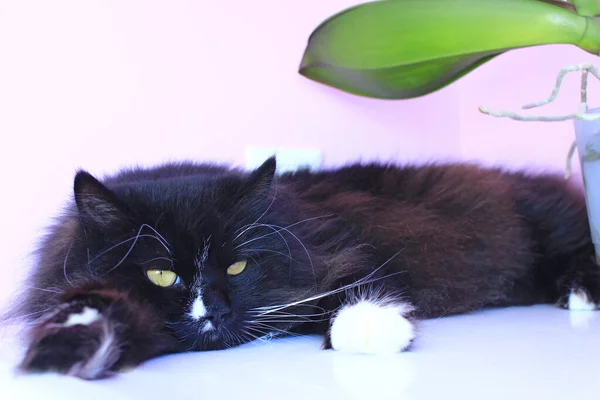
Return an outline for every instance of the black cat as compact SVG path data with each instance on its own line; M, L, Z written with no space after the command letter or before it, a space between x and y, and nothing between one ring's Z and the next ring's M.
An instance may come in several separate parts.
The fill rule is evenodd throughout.
M514 173L463 164L415 166L355 165L323 172L302 171L275 176L276 163L273 157L251 174L219 166L186 163L126 171L100 182L84 171L77 174L74 185L75 202L50 231L39 252L39 259L17 312L32 319L28 350L20 368L30 372L52 370L88 379L101 378L160 354L198 350L218 350L261 338L298 333L322 333L326 348L349 352L388 353L406 350L415 336L415 320L461 313L482 308L552 302L562 307L596 309L600 301L600 271L595 261L582 191L568 186L560 177Z

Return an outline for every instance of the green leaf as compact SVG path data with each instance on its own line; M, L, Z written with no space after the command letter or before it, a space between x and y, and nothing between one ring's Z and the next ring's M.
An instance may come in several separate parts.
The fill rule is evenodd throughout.
M345 68L328 65L320 66L315 63L302 68L301 73L305 76L318 82L358 95L383 99L401 99L421 96L435 91L453 82L497 55L492 53L488 55L482 55L455 57L440 59L433 63L428 61L400 66L377 69L367 69Z
M454 81L499 54L511 49L553 43L575 43L589 52L600 53L600 23L596 20L580 16L566 9L541 1L529 0L387 0L368 3L347 9L323 22L311 36L300 67L300 73L311 79L358 95L389 99L411 98L432 92Z
M572 0L575 7L577 14L584 16L590 16L592 17L600 14L600 0Z

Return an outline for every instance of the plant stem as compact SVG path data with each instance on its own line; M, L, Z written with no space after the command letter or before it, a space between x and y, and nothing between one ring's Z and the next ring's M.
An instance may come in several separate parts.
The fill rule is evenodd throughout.
M508 111L496 111L488 109L480 105L479 110L483 113L495 117L504 118L508 118L519 121L527 121L550 122L557 122L575 119L577 119L589 121L600 120L600 114L591 114L577 113L555 116L523 115Z
M588 74L588 69L583 69L582 71L581 86L581 101L580 99L581 104L587 104L587 94Z
M555 100L562 86L563 80L566 74L576 71L582 71L581 96L581 104L587 104L587 88L588 74L590 73L595 77L600 80L600 70L590 63L584 63L566 67L561 70L557 76L555 86L550 96L540 101L527 104L521 108L528 109L540 107L549 104ZM600 114L587 114L587 108L578 110L578 113L556 116L532 116L522 115L508 111L493 111L481 106L479 109L482 113L497 117L504 117L522 121L541 121L545 122L562 121L573 119L577 119L591 121L600 119Z

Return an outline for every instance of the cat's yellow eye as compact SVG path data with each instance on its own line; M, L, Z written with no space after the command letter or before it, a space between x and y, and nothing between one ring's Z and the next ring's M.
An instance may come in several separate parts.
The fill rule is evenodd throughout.
M154 269L150 269L146 271L147 278L154 284L161 287L170 287L174 285L180 281L179 276L175 272L168 270Z
M227 272L228 275L232 275L233 276L237 275L241 273L245 270L247 263L247 261L243 260L245 261L240 261L235 263L228 267Z

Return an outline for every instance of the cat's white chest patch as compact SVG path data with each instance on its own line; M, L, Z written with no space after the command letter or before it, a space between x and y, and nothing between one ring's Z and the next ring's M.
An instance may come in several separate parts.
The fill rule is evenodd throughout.
M192 305L191 310L189 314L192 319L198 320L206 316L207 314L207 310L202 297L202 291L198 289L197 296Z
M414 325L404 316L411 307L407 304L402 303L396 304L379 304L375 301L361 300L354 304L343 306L333 321L330 333L332 348L341 351L355 353L380 354L393 354L407 349L415 336Z
M68 318L62 325L64 327L68 327L76 325L89 325L96 321L100 319L101 316L98 310L93 308L88 307L84 307L81 313L75 314L70 314Z

